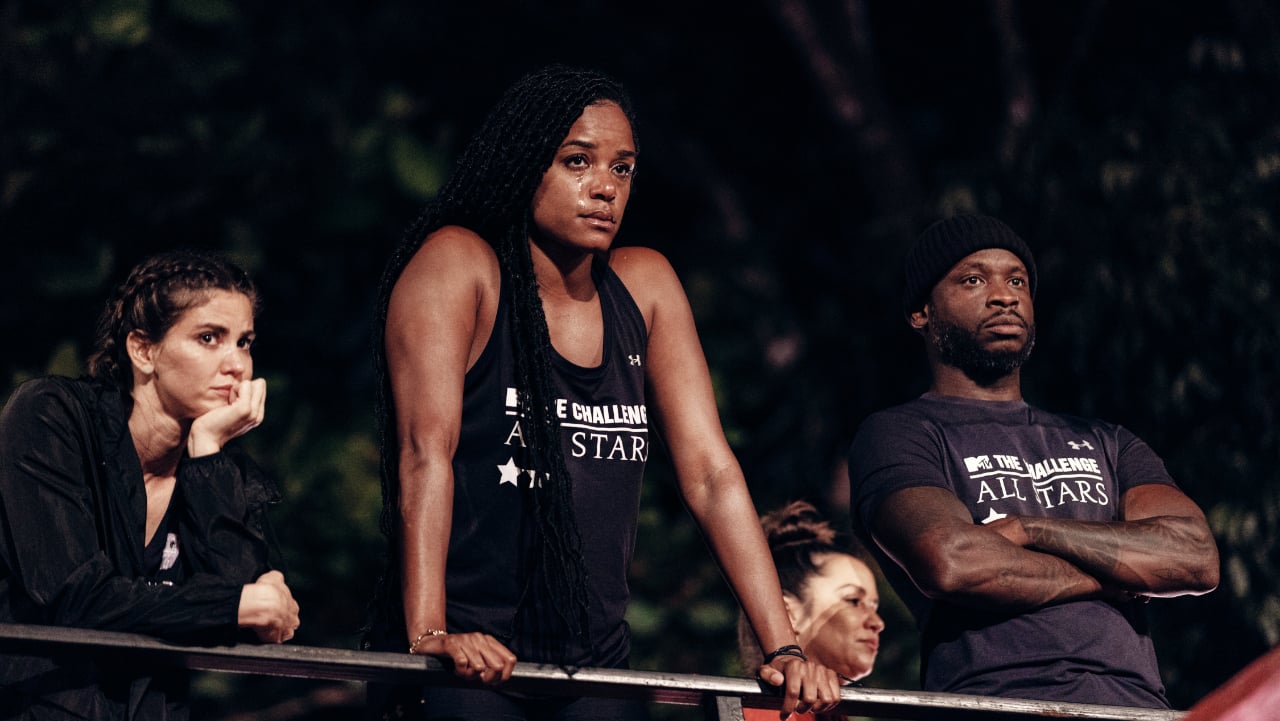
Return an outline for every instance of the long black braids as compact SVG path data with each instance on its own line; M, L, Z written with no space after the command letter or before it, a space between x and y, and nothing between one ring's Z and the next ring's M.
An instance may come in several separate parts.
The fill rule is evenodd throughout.
M468 227L494 246L512 301L511 323L518 385L523 392L524 438L533 473L540 475L529 494L535 520L534 546L521 604L529 600L531 587L540 586L569 632L589 645L587 580L581 540L572 505L572 483L566 468L554 406L556 393L551 373L551 342L529 250L532 198L567 132L587 106L604 101L616 102L636 129L631 103L620 83L597 71L554 65L525 76L505 93L464 151L451 178L406 231L383 273L376 309L374 347L377 378L377 429L381 454L380 470L383 500L379 527L388 540L388 568L374 596L374 610L394 629L403 629L400 576L398 448L394 405L385 351L386 323L390 296L397 280L428 234L446 224Z

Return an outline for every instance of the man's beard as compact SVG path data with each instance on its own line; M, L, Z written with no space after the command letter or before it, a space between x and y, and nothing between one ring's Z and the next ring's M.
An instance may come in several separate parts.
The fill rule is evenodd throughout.
M979 385L987 386L1019 369L1030 355L1035 343L1035 324L1027 325L1027 340L1020 349L1008 351L992 351L985 348L977 341L977 331L970 331L950 321L939 319L935 316L930 322L931 341L935 346L941 361L961 371Z

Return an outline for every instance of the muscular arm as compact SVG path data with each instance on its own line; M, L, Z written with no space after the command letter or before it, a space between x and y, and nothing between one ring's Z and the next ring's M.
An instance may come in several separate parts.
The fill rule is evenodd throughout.
M1172 596L1208 593L1218 584L1218 555L1215 542L1202 512L1188 497L1175 487L1158 484L1146 484L1129 489L1122 497L1123 520L1118 522L1098 522L1026 517L1005 520L997 530L1014 543L1064 559L1104 582L1129 592L1151 596Z
M974 524L966 508L950 491L938 487L924 486L901 489L889 495L878 509L871 531L875 542L906 571L916 585L929 598L982 609L1024 610L1052 603L1096 597L1104 592L1103 583L1067 560L1015 544L990 527Z
M673 270L661 255L641 249L630 249L615 254L614 267L633 294L650 324L647 371L652 407L667 441L683 499L703 532L765 652L798 642L783 603L779 581L740 467L725 439L716 406L710 377L686 296ZM762 672L762 678L775 685L786 684L783 708L789 711L814 705L817 710L828 708L839 699L835 673L815 664L799 663L795 657L781 657Z
M717 411L710 376L685 294L673 270L659 254L631 247L615 253L614 268L633 293L650 323L647 370L652 408L666 439L685 503L700 526L766 651L796 641L782 602L778 579L739 465L724 436Z
M460 434L465 373L486 344L493 326L499 291L497 259L486 242L468 230L447 226L429 236L396 283L389 303L385 342L393 396L395 400L400 492L403 598L409 645L428 630L447 630L445 572L451 526L454 485L452 462ZM449 657L458 676L491 684L508 680L517 658L493 637L480 633L423 636L415 652Z
M469 362L484 290L484 271L492 270L496 278L496 259L483 240L463 229L445 228L431 235L405 269L391 294L386 325L385 347L396 412L395 418L399 468L403 595L406 624L410 641L427 629L445 629L445 565L452 518L453 486L452 459L457 445L461 420L463 379Z

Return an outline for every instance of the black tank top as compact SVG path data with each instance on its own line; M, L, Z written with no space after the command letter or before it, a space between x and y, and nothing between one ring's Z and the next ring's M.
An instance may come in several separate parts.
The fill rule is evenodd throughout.
M569 661L578 665L616 666L625 662L629 649L629 633L624 617L629 596L627 577L635 540L641 481L650 446L644 391L647 333L641 312L616 274L602 263L593 272L603 316L603 362L597 367L584 369L551 352L564 459L572 481L574 506L588 575L591 634L594 653L571 642ZM484 631L507 643L521 660L546 661L549 638L537 638L514 619L522 590L521 550L534 522L529 498L531 477L521 450L523 430L518 400L524 389L516 389L509 292L504 279L494 328L485 349L465 377L460 437L453 464L455 488L452 526L446 573L447 618L450 631ZM555 638L561 648L567 639Z

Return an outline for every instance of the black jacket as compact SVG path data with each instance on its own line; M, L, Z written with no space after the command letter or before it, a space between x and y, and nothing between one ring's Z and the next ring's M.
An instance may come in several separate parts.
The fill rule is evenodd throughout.
M279 500L279 492L248 458L229 450L180 463L170 521L180 541L181 580L171 586L148 579L143 562L146 504L141 466L127 426L126 401L115 388L88 381L51 377L26 382L15 391L0 415L0 622L69 626L142 633L182 643L229 644L238 640L237 613L242 586L270 569L266 505ZM0 655L0 718L182 719L186 717L186 674L169 670L147 670L82 660Z

